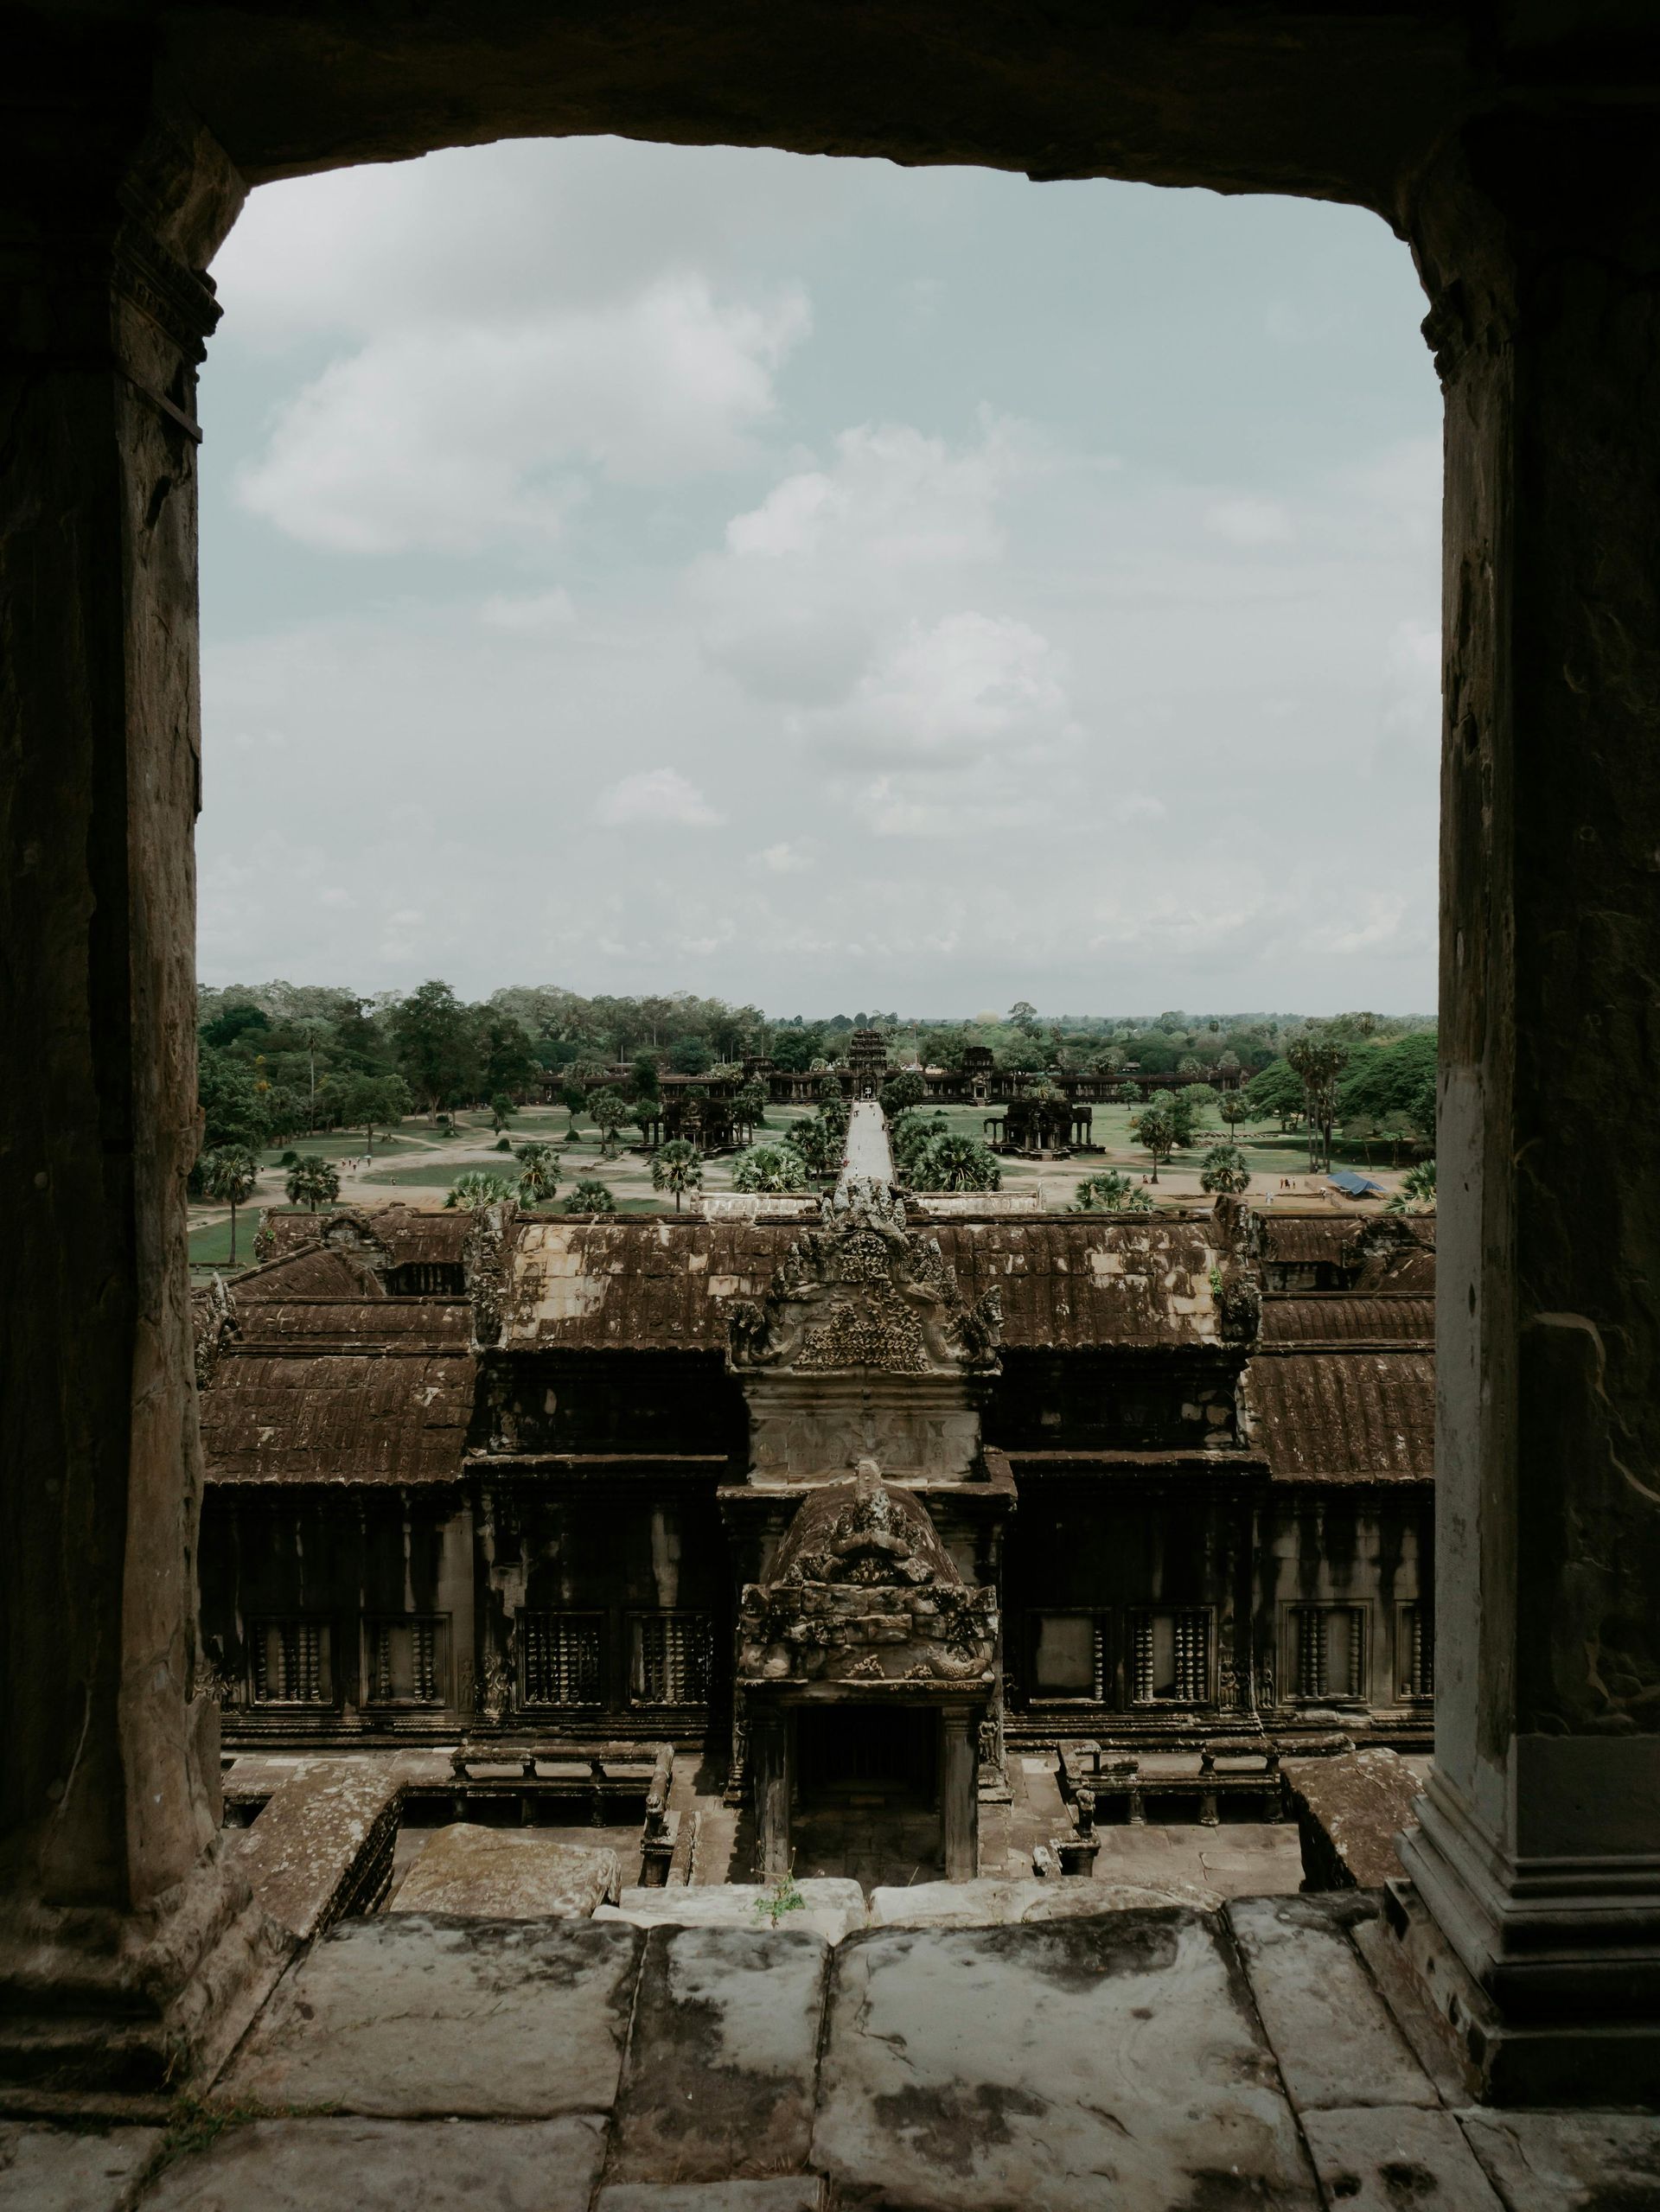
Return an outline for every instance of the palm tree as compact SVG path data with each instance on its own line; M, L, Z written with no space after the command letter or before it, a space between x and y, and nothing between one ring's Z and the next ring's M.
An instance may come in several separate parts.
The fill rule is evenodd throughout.
M559 1170L556 1149L546 1143L532 1142L521 1145L517 1155L520 1169L517 1193L520 1202L528 1208L553 1198L559 1182Z
M1248 1187L1251 1178L1243 1152L1236 1145L1225 1144L1212 1148L1206 1153L1201 1165L1201 1185L1205 1191L1215 1194L1237 1195Z
M812 1115L793 1125L782 1142L797 1156L807 1173L822 1176L834 1174L839 1168L845 1146L845 1136L828 1119Z
M752 1147L740 1156L732 1166L732 1188L744 1193L799 1193L806 1185L805 1166L798 1152L791 1146L782 1144L763 1144Z
M680 1210L683 1193L699 1188L702 1182L702 1158L696 1147L685 1139L673 1139L661 1147L653 1158L651 1170L654 1187L660 1191L670 1190L674 1194L677 1214Z
M321 1203L332 1202L339 1195L340 1178L337 1169L318 1155L299 1157L290 1170L285 1182L286 1194L290 1204L306 1203L314 1214Z
M602 1139L601 1157L610 1157L615 1155L617 1130L622 1123L633 1118L633 1110L619 1091L612 1087L593 1092L588 1101L588 1114L600 1131Z
M1395 1214L1429 1214L1436 1211L1436 1162L1432 1158L1415 1164L1406 1175L1401 1192L1389 1201L1385 1210Z
M1178 1139L1177 1121L1165 1094L1156 1094L1131 1121L1131 1130L1152 1158L1152 1183L1157 1184L1159 1160L1168 1157Z
M732 1110L735 1119L743 1126L751 1131L766 1126L766 1110L769 1099L765 1086L757 1079L744 1083L736 1093L732 1100Z
M565 1210L571 1214L614 1214L616 1209L615 1196L608 1186L597 1179L584 1179L578 1182L564 1202Z
M201 1163L201 1183L210 1196L230 1208L230 1239L229 1265L236 1265L237 1209L254 1190L259 1170L252 1151L241 1144L227 1144L205 1156Z
M1285 1054L1286 1061L1303 1083L1309 1139L1309 1169L1313 1172L1323 1163L1329 1170L1331 1160L1331 1132L1336 1110L1338 1080L1350 1056L1347 1047L1325 1042L1316 1034L1295 1039Z
M445 1208L472 1211L514 1198L516 1195L515 1186L500 1175L485 1170L469 1170L460 1175L444 1200Z
M1000 1188L1000 1169L989 1148L971 1138L945 1133L932 1138L917 1157L912 1173L913 1187L921 1192L991 1192Z
M1147 1189L1118 1170L1108 1170L1083 1178L1076 1188L1073 1210L1114 1212L1151 1212L1153 1202Z

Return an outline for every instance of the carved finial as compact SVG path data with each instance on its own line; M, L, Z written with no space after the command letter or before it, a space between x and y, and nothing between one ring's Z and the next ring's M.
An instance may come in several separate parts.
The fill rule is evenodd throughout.
M873 1457L862 1457L857 1463L855 1471L857 1496L862 1501L870 1499L882 1489L882 1482L879 1464Z

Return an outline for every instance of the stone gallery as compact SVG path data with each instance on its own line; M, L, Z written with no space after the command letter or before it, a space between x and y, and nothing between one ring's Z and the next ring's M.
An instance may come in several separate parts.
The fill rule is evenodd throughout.
M927 1200L895 1189L879 1106L854 1106L846 1173L824 1202L749 1202L750 1219L541 1218L517 1212L273 1214L264 1265L198 1297L206 1481L201 1546L203 1648L228 1746L297 1749L454 1741L665 1739L705 1750L755 1806L758 1873L788 1867L790 1810L852 1790L937 1814L947 1874L973 1876L978 1792L1000 1787L1010 1744L1109 1739L1122 1750L1330 1737L1427 1750L1432 1677L1433 1218L1273 1218L1229 1199L1190 1215L929 1214Z
M1040 16L961 1L673 10L15 0L4 11L0 748L7 765L1 1031L8 1418L0 1426L0 2186L31 2209L1459 2205L1484 2212L1651 2208L1660 2200L1660 1193L1653 1138L1660 617L1660 33L1643 0L1165 9L1062 1ZM1325 1293L1370 1302L1382 1255L1275 1247L1274 1228L1021 1227L1051 1261L1021 1272L1006 1221L481 1225L478 1250L434 1249L412 1227L356 1224L359 1255L317 1249L314 1287L259 1316L247 1291L206 1329L212 1525L206 1528L186 1271L186 1178L196 1151L194 829L204 765L198 707L196 369L219 317L208 274L252 187L493 138L591 133L1334 200L1372 210L1411 249L1445 399L1433 1770L1390 1858L1343 1853L1356 1888L1101 1910L1105 1887L1061 1874L1046 1919L942 1926L914 1898L871 1925L693 1925L622 1893L590 1917L360 1912L405 1787L391 1759L339 1750L278 1791L245 1835L224 1826L220 1729L366 1726L449 1702L469 1731L561 1672L618 1727L637 1709L742 1724L754 1778L794 1829L815 1763L845 1775L834 1719L872 1689L892 1704L885 1758L943 1770L991 1593L1012 1687L980 1684L1009 1737L1044 1699L1078 1699L1104 1751L1139 1715L1294 1711L1324 1667L1324 1711L1363 1680L1370 1727L1413 1710L1431 1624L1408 1578L1404 1501L1421 1431L1360 1418L1372 1370L1424 1357L1357 1314L1334 1347L1294 1310ZM833 1472L843 1501L786 1550L799 1480L790 1393L836 1285L840 1239L872 1238L920 1335L937 1463L884 1463L903 1401L875 1409ZM336 1373L290 1429L252 1412L239 1428L234 1369ZM287 1563L267 1593L234 1555L248 1512L288 1514ZM341 1509L361 1571L323 1590L317 1516ZM1120 1539L1092 1553L1066 1492L1098 1496ZM1125 1381L1110 1398L1060 1383L1111 1361ZM318 1499L331 1423L354 1450ZM676 1509L635 1511L629 1468ZM291 1437L256 1475L261 1425Z

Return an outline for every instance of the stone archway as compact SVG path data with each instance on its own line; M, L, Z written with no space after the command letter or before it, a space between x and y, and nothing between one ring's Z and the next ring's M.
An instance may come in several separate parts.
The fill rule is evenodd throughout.
M201 1968L240 1909L217 1865L213 1712L191 1693L196 1449L185 1312L183 1180L195 1141L192 826L197 800L194 369L217 313L205 271L251 183L506 136L597 131L1344 199L1375 210L1413 245L1447 397L1441 1098L1440 1708L1436 1785L1411 1863L1442 1938L1510 2020L1560 2020L1559 2044L1618 2005L1650 2080L1660 2041L1660 1417L1650 1382L1660 1336L1660 1176L1651 1162L1660 632L1655 578L1660 307L1652 282L1659 37L1646 10L1446 9L1064 6L1039 18L984 0L765 9L749 0L699 0L674 14L480 0L467 10L133 6L110 18L42 1L8 11L3 252L7 502L0 520L0 727L10 783L1 940L10 1076L0 1099L11 1274L0 1537L7 1748L0 1798L10 1947L0 1959L0 2002L25 2014L44 1980L92 2022L114 2001L186 2046L201 2030Z

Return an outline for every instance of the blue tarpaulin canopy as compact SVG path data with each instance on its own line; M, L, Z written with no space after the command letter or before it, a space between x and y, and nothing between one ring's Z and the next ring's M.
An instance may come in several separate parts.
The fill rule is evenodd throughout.
M1370 1195L1384 1195L1384 1188L1370 1179L1353 1171L1336 1171L1328 1177L1329 1182L1343 1195L1352 1199L1357 1199Z

